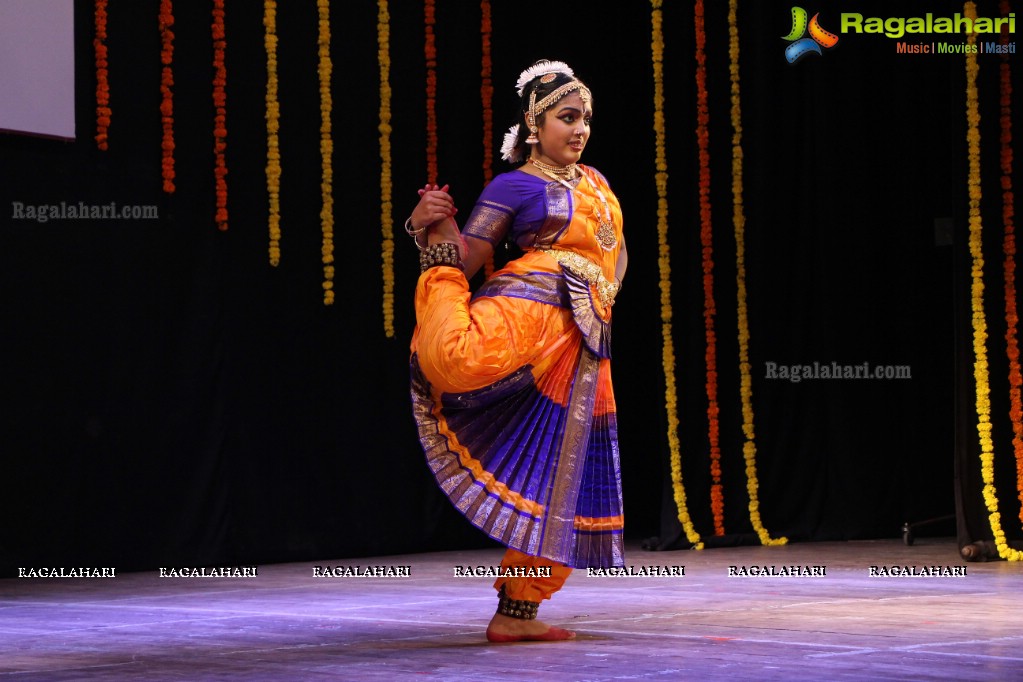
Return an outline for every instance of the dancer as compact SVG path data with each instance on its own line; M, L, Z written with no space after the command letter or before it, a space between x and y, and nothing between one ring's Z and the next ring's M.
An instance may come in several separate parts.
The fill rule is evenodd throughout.
M539 604L561 588L573 568L621 566L623 522L615 404L610 373L610 313L627 266L620 205L602 174L579 162L590 135L593 102L590 90L564 62L541 60L522 73L517 84L521 113L505 137L501 156L518 168L497 176L486 186L461 232L453 219L457 212L447 186L426 185L405 227L420 249L422 271L415 294L417 325L411 345L412 402L419 436L435 478L450 500L473 524L508 547L497 582L498 608L485 633L491 642L566 640L576 633L535 620ZM491 276L472 295L468 282L505 239L524 252Z

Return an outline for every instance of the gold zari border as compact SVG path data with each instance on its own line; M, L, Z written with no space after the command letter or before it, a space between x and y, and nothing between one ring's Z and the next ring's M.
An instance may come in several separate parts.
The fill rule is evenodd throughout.
M600 266L580 254L570 251L558 249L539 249L551 257L564 267L570 269L589 284L596 288L597 294L603 306L608 308L612 306L620 286L607 280Z

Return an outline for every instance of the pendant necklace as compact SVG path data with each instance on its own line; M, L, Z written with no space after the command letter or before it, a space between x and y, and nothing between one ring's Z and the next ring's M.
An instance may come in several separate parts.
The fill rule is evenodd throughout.
M605 251L612 251L618 244L608 202L604 194L599 187L591 183L600 200L603 210L603 215L595 206L594 211L597 218L598 226L595 235L598 246ZM580 196L584 196L582 192L570 185L567 180L576 177L577 167L575 163L562 167L546 164L530 157L528 161L544 174L568 188L570 192L575 190Z

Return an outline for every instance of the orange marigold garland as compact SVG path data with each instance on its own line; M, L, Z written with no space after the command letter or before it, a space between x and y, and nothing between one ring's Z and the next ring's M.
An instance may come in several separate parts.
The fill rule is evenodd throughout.
M1002 199L1002 219L1004 231L1003 251L1004 258L1005 298L1007 329L1006 334L1010 390L1010 415L1013 431L1013 446L1016 466L1018 499L1021 503L1019 518L1023 523L1023 405L1021 399L1021 386L1023 382L1019 359L1018 332L1018 312L1016 300L1015 265L1017 251L1014 230L1014 194L1012 181L1013 167L1011 103L1012 90L1009 52L1002 52L1000 67L1000 160ZM1010 13L1009 0L1001 0L1000 8L1003 17ZM1008 43L1008 30L1004 26L999 41L1004 45Z
M334 225L332 187L332 153L333 149L331 121L332 105L331 85L332 65L330 53L331 32L330 27L329 0L317 0L318 12L318 47L319 61L318 70L321 101L320 105L321 115L321 191L322 205L320 214L322 239L321 258L323 264L324 278L322 285L324 292L323 305L331 305L334 301L333 281L334 277L334 262L333 233Z
M1001 517L994 477L994 448L992 434L989 368L986 343L988 334L985 312L983 272L984 268L981 207L980 136L979 126L980 120L977 78L979 67L976 53L966 52L966 96L968 167L969 245L972 262L971 304L973 329L974 371L976 394L977 430L981 448L980 455L984 502L989 514L989 523L999 556L1010 561L1023 560L1023 552L1009 547L1001 523ZM967 1L964 6L963 14L973 20L976 16L975 2ZM971 46L976 45L977 33L969 33L966 42Z
M1000 160L1002 196L1002 214L1005 238L1004 242L1006 291L1007 351L1010 362L1010 415L1014 433L1013 444L1016 462L1018 498L1023 503L1023 407L1021 403L1021 385L1023 381L1019 362L1018 333L1018 315L1014 274L1016 251L1014 231L1014 192L1012 182L1013 164L1011 112L1012 85L1009 53L1001 53L1000 77ZM1000 7L1002 15L1006 17L1010 13L1009 0L1001 0ZM1003 27L1000 41L1003 45L1008 43L1008 31ZM1023 522L1023 505L1021 506L1020 518Z
M378 51L380 96L379 109L379 142L381 162L381 224L383 240L382 249L383 293L383 316L385 336L392 339L395 335L394 324L394 269L393 265L394 247L392 209L392 170L390 134L391 130L391 87L389 83L390 63L389 45L390 19L387 0L378 0Z
M658 197L657 224L659 253L658 257L662 331L662 363L665 380L665 402L673 495L678 511L678 517L687 538L697 549L703 549L703 544L689 514L681 467L681 449L678 435L679 423L677 407L677 391L675 381L675 361L672 325L670 249L668 239L667 163L666 159L664 101L663 56L664 44L662 26L662 0L651 0L652 64L654 87L654 124L656 153L655 178Z
M267 154L266 174L268 195L269 261L272 267L280 264L280 183L281 171L279 141L279 125L280 113L278 97L276 13L277 5L276 0L264 0L264 44L267 55L267 85L265 98L266 106Z
M226 69L225 60L226 38L224 19L224 0L214 0L212 15L212 34L214 53L213 101L215 110L214 124L215 184L216 207L215 220L218 229L224 231L228 229L227 190L226 140L227 136L226 119Z
M435 5L434 0L424 0L424 29L425 33L424 52L427 72L426 85L427 143L427 183L436 183L438 169L437 152L438 139L437 134L436 107L436 53L434 29L435 21Z
M697 109L697 134L699 161L699 193L704 301L706 384L709 445L710 449L711 503L715 535L724 536L724 503L721 479L721 457L719 433L719 407L717 397L716 340L715 324L716 306L714 297L712 211L710 199L709 138L708 126L709 120L706 80L706 68L704 6L703 0L696 0L695 5Z
M173 89L174 82L172 69L174 33L172 29L174 20L172 0L160 0L159 23L161 38L161 103L160 108L163 133L161 142L163 191L172 194L175 190L174 148Z
M93 43L95 54L96 78L96 133L95 138L98 149L105 151L108 149L108 129L110 125L112 112L109 106L108 51L105 43L107 36L107 0L95 0L95 35Z
M746 468L750 518L753 528L763 545L782 545L787 543L787 537L772 538L762 522L759 511L758 482L755 457L756 452L752 398L752 379L749 358L749 342L750 338L746 294L745 245L745 220L743 196L743 163L739 57L739 40L737 16L738 0L729 0L729 41L732 138L732 171L733 217L736 251L737 310L740 377L740 391L745 441L743 451Z

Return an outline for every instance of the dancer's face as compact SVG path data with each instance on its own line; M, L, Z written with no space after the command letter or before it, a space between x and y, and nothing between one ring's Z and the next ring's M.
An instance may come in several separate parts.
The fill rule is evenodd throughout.
M538 139L537 150L540 160L560 166L564 166L579 161L590 135L590 125L593 113L591 103L583 99L579 92L575 91L562 98L544 113L543 121L538 127L537 135Z

